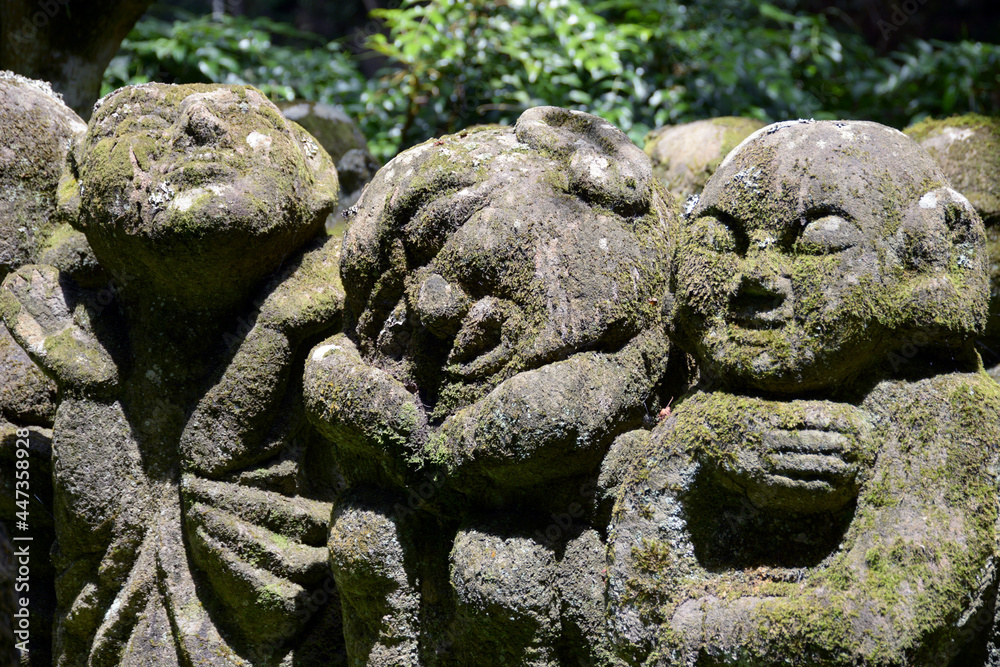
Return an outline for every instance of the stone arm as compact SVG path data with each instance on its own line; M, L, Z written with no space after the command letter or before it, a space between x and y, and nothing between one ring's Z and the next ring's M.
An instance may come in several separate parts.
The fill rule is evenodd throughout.
M408 461L417 465L429 463L443 467L459 487L482 488L482 482L500 489L522 489L596 468L614 434L641 422L646 398L661 375L665 343L657 332L646 332L615 353L581 352L566 359L518 374L497 386L481 400L451 415L431 435L420 399L389 373L366 362L346 335L335 336L314 349L305 363L305 394L307 414L320 431L346 453L376 455L393 474L402 474Z
M340 239L323 238L267 285L252 314L227 338L232 348L210 389L202 397L181 434L181 501L177 521L183 525L184 540L175 544L180 564L189 561L208 575L206 582L227 613L214 622L235 627L254 641L250 664L268 664L287 653L309 620L318 633L339 617L338 604L322 605L334 592L329 577L326 543L331 504L302 495L298 482L285 483L288 468L299 470L301 450L296 441L303 420L299 390L294 386L304 341L340 323L344 295L338 273ZM177 567L178 590L194 598L193 584L185 585L186 569ZM184 607L183 596L170 590L174 614Z
M662 376L667 344L657 331L647 331L614 353L580 352L566 359L518 374L501 384L480 401L447 418L439 431L427 444L428 456L445 458L459 484L469 489L492 487L499 490L538 488L555 479L586 473L597 468L615 436L642 423L646 401Z
M685 508L691 483L699 477L705 459L677 445L674 417L653 437L656 468L639 464L630 489L620 490L610 535L609 589L616 642L627 650L645 652L654 649L690 660L710 658L716 664L786 665L788 655L801 655L808 664L945 664L993 620L987 593L995 583L995 546L997 515L993 473L1000 441L995 416L1000 405L1000 391L982 374L968 375L946 387L923 387L902 405L893 405L890 414L922 415L930 426L918 432L899 423L885 429L874 473L862 488L853 518L838 550L817 565L804 568L798 577L773 577L766 567L721 570L702 566L692 535L692 516ZM634 485L645 473L647 481Z
M340 239L326 236L322 241L306 252L267 287L243 337L226 335L235 351L211 387L198 404L181 437L181 450L187 469L211 477L217 477L231 470L258 462L269 457L286 444L283 426L289 421L282 411L298 348L304 339L339 325L343 307L343 292L338 271Z

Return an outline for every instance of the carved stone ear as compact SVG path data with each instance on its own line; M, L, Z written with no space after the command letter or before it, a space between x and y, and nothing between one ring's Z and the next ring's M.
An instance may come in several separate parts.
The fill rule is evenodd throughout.
M86 133L80 133L71 138L71 143L57 188L55 218L62 223L67 223L79 230L78 223L81 202L81 196L79 178L79 167L77 159L77 154L80 149Z
M558 159L568 160L569 189L584 199L626 215L641 214L648 210L651 197L652 167L649 158L620 130L601 118L587 113L555 107L537 107L525 111L518 119L515 129L518 140Z
M988 260L985 247L985 233L982 221L967 199L951 187L941 187L924 194L907 209L902 223L903 261L907 275L905 295L898 302L902 322L931 335L937 342L953 344L970 336L981 333L986 321L989 291L987 273Z
M314 178L312 191L310 199L310 208L313 213L319 214L325 211L324 215L329 215L336 207L338 201L339 183L338 176L335 165L327 152L311 134L295 122L289 120L288 123L297 143L302 151L306 164Z
M926 193L908 209L903 221L904 263L908 269L925 273L946 270L952 261L958 261L965 265L969 262L968 251L985 240L982 224L968 200L950 187L942 187ZM967 259L961 259L964 250Z

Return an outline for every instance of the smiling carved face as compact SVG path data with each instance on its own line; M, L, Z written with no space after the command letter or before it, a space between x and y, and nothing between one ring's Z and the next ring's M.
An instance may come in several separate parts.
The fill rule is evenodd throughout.
M726 159L691 212L679 244L672 288L676 297L676 334L705 365L730 385L786 394L836 385L868 368L910 332L920 329L923 337L947 345L950 336L980 326L983 227L965 199L950 188L932 160L903 134L873 122L795 122L770 125L751 136Z
M328 156L306 132L288 120L256 89L246 86L148 84L123 88L100 101L73 167L69 186L79 187L81 207L78 225L87 235L100 259L123 282L165 295L183 298L193 305L217 305L274 270L286 255L319 230L336 201L337 174Z

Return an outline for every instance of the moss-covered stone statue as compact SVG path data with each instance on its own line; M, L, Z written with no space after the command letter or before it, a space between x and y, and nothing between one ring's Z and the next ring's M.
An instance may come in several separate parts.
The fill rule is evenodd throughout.
M0 72L0 125L3 129L3 141L0 147L0 280L24 264L41 263L52 265L72 277L97 285L106 277L101 271L82 234L74 231L60 216L57 205L57 189L70 147L86 131L86 125L45 82L31 80L9 72ZM0 413L7 426L2 427L5 434L14 426L51 427L56 407L56 385L33 364L0 322L0 365L4 380L0 388ZM46 430L35 434L47 440L51 434Z
M987 319L987 259L982 221L965 198L955 191L930 157L901 133L874 123L797 121L771 125L753 134L722 163L679 233L668 308L675 339L700 363L701 381L654 430L619 437L606 461L600 484L617 498L609 528L608 615L617 656L628 665L985 665L983 637L989 634L996 591L997 511L996 468L1000 434L1000 387L985 375L972 341Z
M327 326L339 326L342 295L337 274L338 244L321 236L324 220L335 204L338 178L325 151L253 88L240 86L173 86L151 84L121 89L101 100L60 184L60 209L86 237L101 265L113 278L111 299L47 265L25 265L7 276L0 291L0 311L14 338L57 383L61 398L53 428L58 614L55 647L55 665L337 665L339 610L320 604L335 594L326 565L326 526L337 481L335 469L314 458L300 403L300 359Z
M0 278L28 263L44 263L55 267L65 275L95 287L105 285L108 280L82 234L73 230L57 208L58 185L71 145L85 133L86 125L45 82L32 80L9 72L0 72L0 261ZM51 665L51 629L55 606L54 571L48 554L55 535L52 521L51 452L52 427L58 399L56 384L37 367L0 322L0 467L7 472L0 476L0 519L13 529L17 512L27 512L29 530L15 532L16 537L32 537L29 563L31 623L29 650L22 660L33 665ZM28 494L24 495L25 478L18 480L14 473L19 429L28 433Z
M991 296L989 320L984 335L979 338L978 346L988 372L995 380L1000 380L1000 119L973 114L939 120L927 119L908 128L903 132L916 140L938 163L955 188L966 196L980 215L986 227Z
M620 131L593 115L542 106L525 112L513 128L484 127L431 141L404 152L386 165L369 185L346 234L341 273L346 292L345 331L313 349L305 367L306 408L311 419L329 439L351 488L335 504L330 536L330 560L343 601L347 650L352 665L584 665L598 653L602 624L601 544L593 525L593 488L600 462L613 438L660 411L669 350L659 318L668 262L668 224L676 217L667 195L651 176L649 160Z
M648 135L644 150L652 160L654 177L658 179L675 198L678 204L684 205L691 196L700 194L711 176L728 153L753 132L765 125L755 119L739 117L720 117L676 125L670 125L654 130Z

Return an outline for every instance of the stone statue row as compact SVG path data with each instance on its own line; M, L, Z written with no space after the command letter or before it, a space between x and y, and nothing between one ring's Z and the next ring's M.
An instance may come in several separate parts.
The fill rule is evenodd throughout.
M871 122L804 120L737 129L721 138L726 158L701 162L706 177L675 198L659 179L678 165L641 150L600 117L553 107L529 108L512 127L479 126L408 149L380 169L350 210L343 239L323 232L337 201L338 171L319 142L250 86L143 84L103 97L86 126L40 83L0 77L2 222L2 458L10 460L17 429L30 430L37 489L51 483L52 516L33 508L30 521L55 539L49 566L56 582L51 664L70 666L569 665L1000 665L996 625L1000 387L987 375L980 355L996 362L997 241L994 212L981 216L930 154L903 133ZM930 128L926 145L942 153L975 134ZM995 181L961 183L983 212Z

